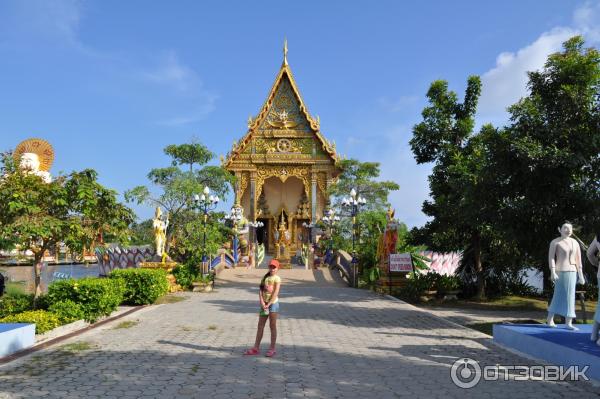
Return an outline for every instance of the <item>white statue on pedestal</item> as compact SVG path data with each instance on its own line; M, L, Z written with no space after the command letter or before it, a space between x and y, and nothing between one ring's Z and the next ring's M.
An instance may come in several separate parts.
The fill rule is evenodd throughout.
M581 252L579 244L575 239L571 238L573 228L570 223L564 223L560 229L561 237L555 239L550 243L549 254L549 265L551 273L551 278L554 283L554 292L552 300L548 310L547 324L551 327L556 327L554 320L554 315L557 314L564 316L566 321L566 327L571 330L579 330L571 324L574 317L575 319L575 291L576 283L585 284L582 267Z
M35 175L41 177L44 182L49 183L52 179L49 170L54 158L54 153L51 145L43 139L29 139L20 143L16 148L14 152L15 161L18 162L20 169L26 173Z
M587 257L591 264L596 267L600 266L600 233L598 233L595 238L589 246L586 252ZM600 296L598 299L598 305L594 316L594 320L591 337L591 341L596 341L597 344L600 345L599 333L600 327ZM597 275L598 280L600 281L600 267Z

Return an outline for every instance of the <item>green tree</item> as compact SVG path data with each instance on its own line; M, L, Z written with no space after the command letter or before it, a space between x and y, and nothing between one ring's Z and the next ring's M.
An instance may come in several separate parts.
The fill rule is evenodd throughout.
M153 219L148 219L139 223L135 222L131 224L130 229L131 233L130 240L130 245L154 245Z
M494 166L501 187L502 205L498 220L510 235L516 237L517 247L523 255L523 261L539 267L548 275L547 258L548 242L558 235L557 228L566 220L573 222L579 236L591 240L600 225L600 113L600 52L595 48L584 48L584 41L579 35L565 42L562 51L549 56L543 69L529 73L529 94L509 108L511 121L492 148L492 156L498 160Z
M388 200L389 192L399 190L399 185L391 181L378 181L380 173L380 164L376 162L361 162L355 159L348 159L338 162L342 173L338 176L338 180L329 188L329 194L339 203L341 198L349 196L350 190L355 189L358 195L364 197L367 201L367 209L376 210L385 210L389 205Z
M188 214L185 224L178 226L177 230L174 234L176 238L176 244L172 251L172 256L179 262L196 268L201 264L203 255L215 255L219 249L233 232L217 220L224 218L224 213L214 213L205 225L202 218L194 214ZM203 241L206 236L206 243Z
M167 146L164 150L165 154L169 155L173 160L172 162L173 166L182 165L189 165L189 171L192 172L194 164L203 165L209 162L215 155L207 149L205 146L197 142L193 142L188 144L172 145Z
M62 241L73 251L80 252L89 247L103 234L110 234L121 240L127 240L128 225L133 221L133 212L117 201L115 192L104 187L97 182L97 173L90 169L79 172L74 172L66 176L58 176L49 183L45 183L41 178L32 174L25 173L18 168L11 154L6 152L2 157L0 188L0 248L7 249L18 248L31 250L34 255L35 295L36 299L41 292L40 287L41 265L44 252L54 248Z
M369 286L378 279L379 275L377 252L378 241L385 228L386 222L386 211L389 206L388 200L389 192L399 190L399 185L392 181L379 181L380 169L379 163L373 162L363 162L353 159L339 161L339 166L342 171L337 180L329 189L329 194L333 200L333 207L337 209L337 215L342 217L333 230L331 240L335 249L342 249L348 252L352 252L352 240L353 228L351 219L343 216L346 212L341 206L341 199L348 196L353 188L357 195L366 198L366 204L358 215L357 220L355 250L359 267L362 272L362 278Z
M224 198L229 192L233 183L233 176L224 169L218 166L205 165L214 155L203 145L199 143L178 145L170 145L165 148L164 153L172 157L172 166L163 168L152 169L148 175L149 181L161 191L158 195L154 195L148 186L138 186L124 193L126 201L140 204L145 203L152 206L159 206L169 213L170 222L167 234L167 252L169 248L175 231L183 231L183 227L190 221L193 195L201 194L205 186L209 187L214 195ZM189 170L181 170L177 165L189 165ZM204 166L199 169L192 168L195 164Z
M474 118L481 89L480 77L472 76L468 78L464 101L460 103L455 92L449 91L447 82L441 80L433 82L427 94L430 104L422 111L423 121L415 125L410 143L417 163L435 163L429 178L431 200L424 201L423 212L432 218L417 235L425 238L424 243L433 249L442 251L463 250L463 267L476 276L477 296L482 299L485 295L486 265L483 258L487 249L484 245L497 233L494 229L494 220L498 202L494 190L496 180L492 174L486 174L488 160L486 151L489 141L494 140L497 132L491 125L484 126L479 134L473 135Z

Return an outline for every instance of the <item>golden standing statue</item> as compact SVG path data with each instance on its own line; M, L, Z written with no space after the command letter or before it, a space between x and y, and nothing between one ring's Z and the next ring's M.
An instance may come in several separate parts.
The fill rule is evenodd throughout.
M155 216L153 220L153 226L155 238L156 255L163 258L163 254L166 255L165 251L166 243L166 233L169 223L169 217L167 213L166 217L164 221L162 217L162 212L160 207L156 207Z

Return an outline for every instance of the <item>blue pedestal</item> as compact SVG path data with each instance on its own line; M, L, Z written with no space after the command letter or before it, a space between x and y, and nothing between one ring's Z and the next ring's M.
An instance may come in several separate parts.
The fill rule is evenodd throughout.
M508 348L516 350L532 357L540 359L551 364L568 367L573 366L589 366L586 376L600 381L600 347L595 342L590 340L592 325L577 325L579 331L569 331L562 325L553 328L539 324L520 325L498 324L493 326L493 337L494 341Z
M21 323L0 323L0 357L4 357L12 354L16 352L27 348L31 346L35 343L35 324Z

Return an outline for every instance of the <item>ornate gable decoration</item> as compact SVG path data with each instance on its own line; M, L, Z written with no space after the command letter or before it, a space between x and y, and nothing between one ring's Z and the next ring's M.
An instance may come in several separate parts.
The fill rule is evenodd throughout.
M249 159L259 161L267 159L276 162L287 162L294 160L307 162L311 159L316 157L336 163L339 159L335 150L335 144L331 143L321 135L319 120L312 117L309 113L300 94L287 61L287 45L284 49L284 61L268 96L257 117L248 119L248 132L240 141L235 143L224 161L224 167L229 168L238 158L244 158L246 164Z

